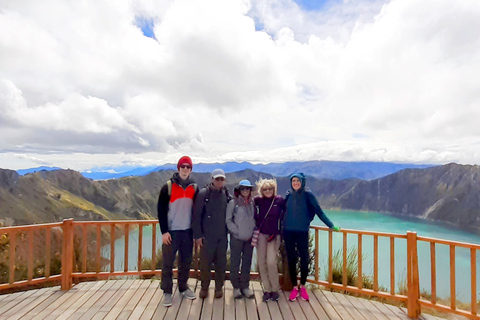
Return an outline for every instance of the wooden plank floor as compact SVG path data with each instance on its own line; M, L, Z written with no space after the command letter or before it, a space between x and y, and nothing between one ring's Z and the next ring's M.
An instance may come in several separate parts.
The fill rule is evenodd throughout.
M203 300L198 298L194 300L181 299L174 284L174 301L171 307L164 307L162 303L163 292L159 287L159 280L109 280L80 283L68 291L61 291L59 287L46 288L3 295L0 295L0 319L144 319L182 320L187 319L227 319L250 320L254 319L295 320L331 319L400 320L408 319L405 309L373 301L321 290L309 290L310 301L288 302L288 292L281 292L279 302L262 302L262 290L260 282L251 282L255 295L254 299L234 299L231 282L226 282L223 299L213 298L214 286L210 287L208 299ZM194 279L190 279L188 284L198 293L199 287ZM422 320L440 319L429 315L421 315Z

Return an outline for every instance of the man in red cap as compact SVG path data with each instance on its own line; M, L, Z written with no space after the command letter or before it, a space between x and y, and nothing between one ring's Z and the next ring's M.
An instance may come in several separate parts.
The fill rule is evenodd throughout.
M182 156L177 163L178 172L174 173L172 177L161 189L157 206L158 218L162 235L162 252L163 260L161 289L164 290L163 305L168 307L172 305L173 295L172 297L173 280L172 282L173 266L177 251L179 252L178 281L178 286L180 295L188 299L195 299L196 297L193 291L189 288L187 284L192 258L193 243L192 220L192 211L193 205L197 192L197 185L190 178L193 166L191 158L187 156Z

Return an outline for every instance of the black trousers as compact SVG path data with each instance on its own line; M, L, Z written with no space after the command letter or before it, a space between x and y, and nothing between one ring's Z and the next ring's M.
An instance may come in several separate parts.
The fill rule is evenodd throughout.
M309 261L309 252L308 248L309 232L304 232L290 231L284 230L284 239L287 256L289 270L292 283L295 287L297 284L297 271L296 266L298 257L300 257L300 265L301 277L300 284L305 285L308 273Z
M251 264L253 251L250 240L245 241L239 240L230 235L230 244L231 262L230 277L232 284L234 288L243 289L248 288L249 284ZM241 264L241 270L239 269Z
M172 282L173 273L172 271L177 252L179 252L178 281L179 291L182 292L187 289L187 282L192 261L193 241L193 233L191 228L187 230L171 231L172 243L169 245L162 244L162 256L163 258L161 282L161 288L166 293L172 293L173 281Z
M202 248L200 253L201 257L200 261L201 271L201 289L208 289L211 279L211 274L212 262L215 266L215 289L220 291L223 287L225 279L226 264L227 238L213 239L204 239L204 244Z

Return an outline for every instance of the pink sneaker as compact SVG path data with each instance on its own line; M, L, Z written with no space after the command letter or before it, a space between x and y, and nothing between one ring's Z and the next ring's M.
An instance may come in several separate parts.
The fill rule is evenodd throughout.
M298 295L298 291L297 287L294 287L293 290L292 290L290 295L289 298L290 301L295 301Z
M301 287L300 291L300 295L303 300L308 301L309 301L309 296L307 292L305 287Z

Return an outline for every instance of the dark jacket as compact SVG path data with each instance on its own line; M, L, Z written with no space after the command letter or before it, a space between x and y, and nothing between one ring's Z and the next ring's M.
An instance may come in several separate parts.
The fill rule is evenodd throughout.
M299 178L302 184L300 189L296 191L292 189L287 192L286 201L286 210L283 222L283 229L289 231L299 231L308 232L309 230L310 224L316 214L330 229L335 225L330 221L321 208L316 198L312 192L308 190L305 190L305 176L302 174L293 174L290 179L295 177Z
M256 208L255 212L256 228L260 227L261 223L260 233L270 235L276 235L280 234L280 225L284 215L285 209L285 201L279 194L273 198L267 198L258 196L254 198L255 208ZM267 216L266 215L272 203L273 199L273 204L271 209ZM262 225L262 223L265 218L265 221Z
M195 239L203 238L212 239L217 239L226 238L227 234L226 219L226 211L228 199L228 191L224 188L218 191L211 183L209 185L201 189L198 193L196 197L193 211L192 226Z
M168 194L168 184L166 183L162 186L157 205L157 214L162 234L176 230L187 230L191 228L192 218L192 211L193 205L197 191L196 184L189 178L186 180L182 180L177 172L172 175L171 182L171 195Z

